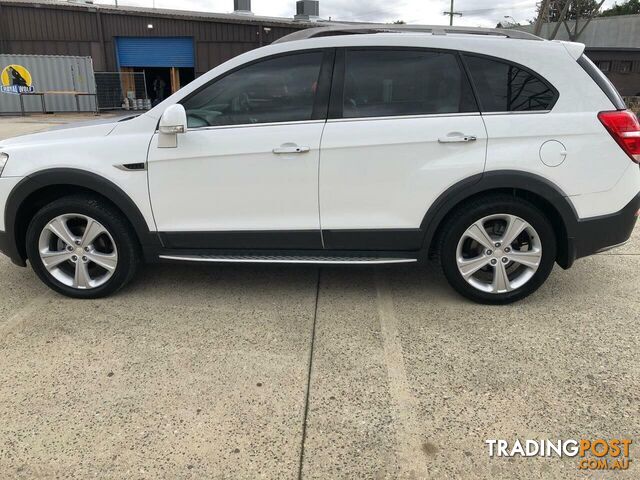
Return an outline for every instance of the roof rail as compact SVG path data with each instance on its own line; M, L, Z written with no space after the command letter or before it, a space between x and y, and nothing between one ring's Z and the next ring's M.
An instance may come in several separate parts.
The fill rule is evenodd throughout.
M493 28L429 25L406 25L384 24L352 25L345 24L341 25L332 24L334 25L306 29L295 32L278 39L273 43L279 43L320 37L359 34L390 33L430 33L434 35L459 34L470 34L492 36L500 36L513 39L542 40L544 39L530 33L518 30Z

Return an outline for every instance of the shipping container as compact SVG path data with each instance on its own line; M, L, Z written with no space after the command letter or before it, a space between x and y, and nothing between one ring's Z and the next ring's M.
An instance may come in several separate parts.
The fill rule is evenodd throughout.
M96 111L96 87L91 57L75 56L34 55L0 54L0 114L19 113L23 110L27 113L88 111Z

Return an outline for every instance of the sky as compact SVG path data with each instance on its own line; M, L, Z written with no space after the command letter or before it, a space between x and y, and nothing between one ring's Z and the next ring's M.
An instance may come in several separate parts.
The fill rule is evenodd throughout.
M450 9L450 0L369 0L365 2L354 0L320 0L320 16L325 19L352 21L379 22L384 23L402 20L408 23L433 24L447 24L449 17L442 14ZM454 10L463 14L454 18L454 25L495 27L498 22L515 22L524 23L535 18L536 0L455 0ZM118 0L118 5L125 5L225 13L233 12L233 0ZM252 9L255 14L260 15L282 17L292 17L295 11L295 0L252 0ZM97 0L95 3L114 4L114 0ZM603 8L613 5L614 0L606 0Z

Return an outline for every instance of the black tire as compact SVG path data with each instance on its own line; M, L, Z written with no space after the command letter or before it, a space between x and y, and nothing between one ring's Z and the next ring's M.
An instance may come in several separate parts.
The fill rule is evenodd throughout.
M81 299L101 298L113 294L126 285L134 276L140 262L139 244L131 226L119 211L103 198L86 194L79 194L65 197L55 200L37 212L31 220L26 233L26 249L28 258L34 271L45 284L55 291L69 297ZM117 249L117 264L110 278L103 284L94 288L80 289L69 286L56 279L45 267L40 256L39 247L39 239L41 233L47 224L57 217L66 214L76 214L85 215L96 220L105 227L111 236Z
M556 238L553 227L550 222L540 210L529 202L520 198L501 194L495 194L476 198L458 207L448 218L441 231L436 252L445 276L452 287L463 296L478 303L487 304L508 304L523 299L537 290L546 280L553 268L556 258L557 247ZM542 257L537 270L529 280L521 286L511 291L500 293L485 292L473 286L465 280L460 272L456 261L458 254L457 250L459 242L465 231L473 224L486 216L504 214L515 215L530 224L536 231L542 246Z

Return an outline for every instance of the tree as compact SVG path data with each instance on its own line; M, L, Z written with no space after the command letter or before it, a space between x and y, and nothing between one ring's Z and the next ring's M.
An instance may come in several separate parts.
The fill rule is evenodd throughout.
M552 32L548 35L547 39L554 39L559 31L561 25L563 25L568 35L570 41L577 41L591 21L598 13L605 0L545 0L540 3L538 7L538 16L534 30L534 34L539 35L541 31L542 22L555 22Z
M591 16L597 13L599 2L596 0L552 0L546 16L543 20L546 22L557 22L559 19L566 3L569 2L569 4L565 20L574 20L577 18L583 18ZM544 2L541 2L538 6L538 15L540 8ZM637 0L629 0L632 1L639 1Z
M603 11L599 16L612 16L623 15L640 14L640 0L627 0L626 2L619 4L615 3L613 7Z
M394 24L406 24L406 22L402 20L397 20L392 23Z

